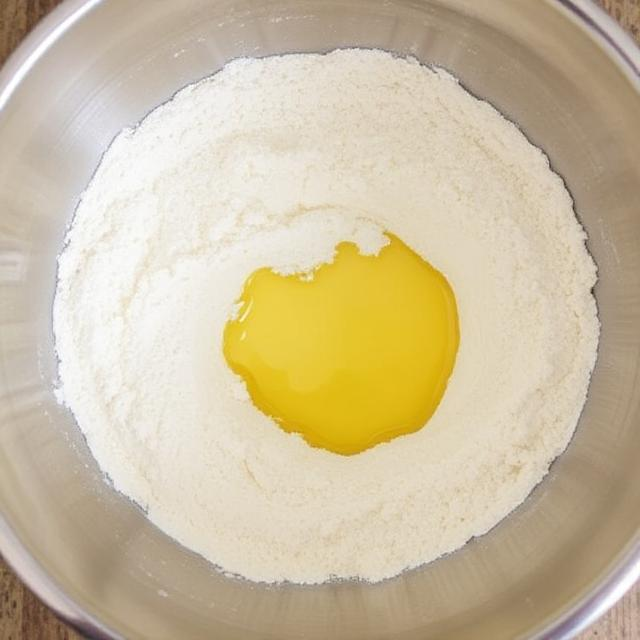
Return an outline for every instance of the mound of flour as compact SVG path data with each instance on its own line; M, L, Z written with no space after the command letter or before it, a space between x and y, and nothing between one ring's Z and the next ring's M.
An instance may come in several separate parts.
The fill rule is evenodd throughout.
M98 462L117 488L145 508L150 519L170 535L227 571L258 581L320 582L335 577L386 578L453 550L492 527L526 497L570 439L582 407L596 354L599 327L592 293L596 272L563 182L549 168L547 158L493 108L467 94L450 75L379 51L344 50L325 55L298 55L233 62L217 75L188 88L115 140L83 196L61 257L53 316L62 391ZM222 331L248 274L266 264L286 273L331 260L337 242L355 240L364 251L376 252L384 229L396 234L446 275L457 297L461 337L456 366L440 408L424 429L348 458L310 447L296 434L287 434L254 407L222 356Z

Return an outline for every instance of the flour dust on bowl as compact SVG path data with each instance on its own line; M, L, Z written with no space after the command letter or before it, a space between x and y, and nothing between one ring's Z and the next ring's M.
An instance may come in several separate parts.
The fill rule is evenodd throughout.
M640 226L634 201L639 137L638 52L613 24L587 2L466 2L232 2L138 3L110 0L99 3L68 2L48 18L9 62L0 76L0 194L2 201L2 410L0 490L2 552L35 591L67 619L95 637L420 638L568 637L605 608L636 576L640 492L634 455L637 444L640 269ZM582 416L569 447L528 499L491 531L451 554L396 576L401 569L432 559L378 535L410 522L411 541L436 540L435 528L422 531L407 501L385 521L371 504L357 502L355 465L384 475L390 451L407 458L403 479L437 452L475 446L481 457L519 432L446 436L430 449L419 444L436 440L443 420L469 385L462 385L474 345L491 346L491 311L461 272L479 278L492 251L480 251L489 233L502 279L486 300L529 309L517 322L530 330L507 386L545 379L545 366L565 368L570 354L583 353L583 386L593 358L595 316L574 311L589 301L594 272L564 187L525 138L490 107L471 98L444 72L433 73L417 62L444 70L519 126L530 142L544 150L572 196L599 274L594 292L601 324L598 354ZM466 157L448 136L449 154L432 154L437 166L450 168L457 181L426 175L438 231L462 245L458 251L416 225L420 201L392 190L390 164L407 179L417 162L410 152L425 151L409 105L397 111L393 101L420 88L420 78L378 90L378 103L361 105L368 119L348 121L353 148L342 144L341 182L321 154L340 141L316 131L315 151L268 134L300 110L270 116L274 126L227 140L228 180L216 183L216 172L171 200L167 185L182 169L153 177L153 166L199 142L168 127L177 138L131 158L131 169L122 166L127 144L153 140L153 119L180 118L179 109L211 85L202 84L153 114L135 134L117 140L82 203L59 269L55 265L81 194L114 137L188 85L210 75L235 58L354 49L358 52L264 60L244 67L263 79L286 60L371 60L436 81L460 98L448 119L461 131L468 108L480 110L483 131L510 131L493 147L481 133L468 135ZM262 337L274 296L296 312L340 283L365 269L368 280L410 265L422 292L430 281L454 299L437 318L457 318L460 325L440 323L443 342L455 356L446 390L426 427L399 437L381 427L339 442L312 423L304 433L295 397L275 393L254 355L270 353ZM216 382L210 393L243 405L260 440L236 440L224 456L206 460L194 447L184 460L183 424L165 438L156 428L176 397L207 392L190 383ZM171 469L152 464L164 446L179 468L211 478L240 458L248 462L244 478L270 495L274 505L264 511L223 483L207 534L193 536L178 507L203 502L199 487L175 488ZM199 202L243 182L256 198L236 212L241 222L213 234ZM445 535L433 558L483 529L465 530L461 519L478 517L480 502L445 504L441 474L417 492L443 514L443 533L455 514L462 524L458 542ZM282 502L303 517L292 525L294 538L308 525L309 546L297 548L297 563L261 563L266 556L287 560L292 541L266 535L270 549L246 545L250 521L273 533L282 522ZM72 306L54 306L63 388L95 454L115 485L149 508L149 517L106 482L70 412L57 402L58 370L52 330L52 304L58 274ZM137 335L130 363L93 329L99 316L107 329L128 339L132 320L147 306L160 309L174 303L174 332L157 313ZM505 178L502 200L487 196L476 178L505 152L525 183L544 185L539 198ZM331 545L333 516L360 510L358 553L322 556L319 540ZM109 421L135 410L148 418L147 429L118 430L100 446L99 402L110 406ZM500 211L504 227L457 224L457 204L472 185L479 217ZM140 197L137 219L119 220L134 180L151 176L157 202ZM128 298L123 286L135 250L167 268L149 279L139 273ZM267 585L225 575L154 526L150 520L226 569L253 579L317 583ZM522 455L484 467L487 480L513 462L513 476L520 477L532 441L522 440ZM156 382L131 404L128 375L146 368ZM94 372L71 366L68 346L100 355ZM224 357L222 341L184 350L184 336L226 335L230 346ZM339 101L359 93L356 73L351 94L298 92L296 107L332 94ZM198 260L214 243L227 261L208 271ZM108 169L122 193L111 201L96 187ZM239 351L231 330L246 319L251 351ZM537 263L536 282L546 304L517 282ZM566 443L548 436L539 475ZM157 286L162 278L199 284L181 303L179 288ZM102 304L112 296L129 304L121 322ZM538 221L527 234L516 224L534 204ZM322 505L332 517L315 521L317 509L305 511L300 495ZM502 497L501 512L485 519L485 530L520 501ZM308 457L307 474L283 466L293 455ZM222 526L237 530L247 553L220 535ZM121 456L141 458L145 473L130 473ZM348 481L348 510L337 500L340 476ZM361 577L379 582L323 581L328 574ZM483 369L473 383L486 390L495 382ZM380 495L395 497L399 487L378 482ZM272 489L283 477L291 483L285 498ZM562 283L556 308L543 296ZM252 111L243 109L219 121L226 126ZM162 511L154 487L176 507ZM548 412L554 403L533 404L532 414ZM44 83L52 89L46 110L41 107ZM235 63L216 78L228 78L242 66ZM562 344L543 340L553 326ZM432 135L442 130L443 119L433 118ZM254 300L250 317L241 311L245 301ZM295 172L314 166L313 180ZM518 326L502 327L504 335L518 334ZM486 488L478 474L474 497ZM258 187L261 174L276 188ZM378 168L373 193L365 188ZM104 371L123 376L117 384Z

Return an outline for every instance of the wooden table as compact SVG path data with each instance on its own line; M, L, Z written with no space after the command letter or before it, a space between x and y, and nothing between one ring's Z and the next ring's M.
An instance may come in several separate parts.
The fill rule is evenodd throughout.
M0 558L0 640L80 640L80 636L65 625L26 588ZM0 64L19 43L36 22L62 0L0 0ZM579 640L640 640L640 585L637 585L622 601L590 629L579 636ZM605 9L640 41L640 0L597 0Z

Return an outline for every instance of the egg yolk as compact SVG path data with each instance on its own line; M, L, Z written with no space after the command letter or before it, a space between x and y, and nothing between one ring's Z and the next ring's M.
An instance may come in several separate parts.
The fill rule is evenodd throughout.
M353 242L337 244L334 262L320 266L310 274L281 275L268 268L257 269L246 281L239 302L239 312L225 326L223 351L229 367L244 379L254 405L271 417L287 432L299 432L310 445L343 455L354 454L395 437L419 430L431 418L443 395L454 364L459 341L457 310L454 294L446 278L393 234L387 234L389 241L376 255L361 255Z

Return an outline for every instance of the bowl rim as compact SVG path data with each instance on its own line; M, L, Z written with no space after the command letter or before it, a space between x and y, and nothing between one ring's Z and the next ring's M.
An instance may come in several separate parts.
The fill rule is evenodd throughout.
M614 605L640 577L640 530L610 563L606 571L595 578L592 584L570 604L562 608L530 631L530 638L538 640L568 640L587 627ZM83 608L80 602L71 598L35 558L13 530L6 516L0 511L0 554L27 587L64 622L87 637L97 640L120 640L122 636ZM9 56L0 70L0 115L21 83L40 59L59 38L86 14L107 0L64 0L38 23ZM590 0L545 0L586 33L596 45L600 47L640 95L640 49L629 34L602 9Z

